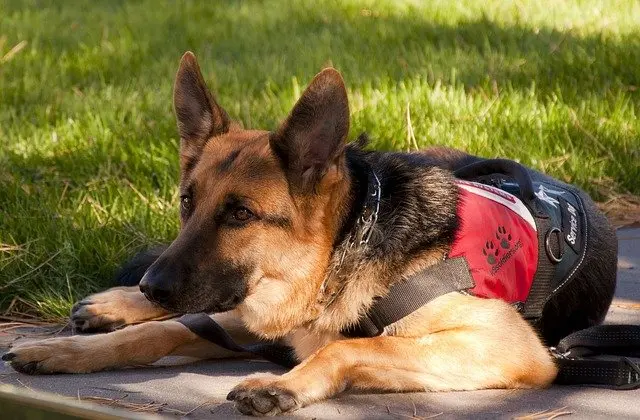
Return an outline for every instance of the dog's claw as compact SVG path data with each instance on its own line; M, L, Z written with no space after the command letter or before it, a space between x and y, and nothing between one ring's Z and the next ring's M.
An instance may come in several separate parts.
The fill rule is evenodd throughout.
M26 363L16 360L14 361L12 357L12 361L10 361L10 366L16 371L24 374L31 375L35 375L41 373L46 373L40 371L39 361L26 362Z
M86 331L87 317L88 314L83 314L82 311L83 307L91 304L91 301L85 299L74 304L71 310L70 319L72 328L74 333L81 333Z
M113 331L125 324L109 314L103 313L99 302L89 298L76 302L71 310L70 319L73 333L85 333L108 332Z
M87 305L93 303L89 300L86 299L75 303L71 310L71 314L73 317L73 314L79 310L81 306Z
M13 360L16 356L16 354L11 352L3 354L1 359L4 361L9 361Z

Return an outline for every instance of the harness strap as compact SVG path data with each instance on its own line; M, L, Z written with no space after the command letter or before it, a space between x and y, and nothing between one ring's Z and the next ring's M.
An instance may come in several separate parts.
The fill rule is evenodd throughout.
M291 368L298 364L294 351L291 347L273 343L261 343L246 345L238 345L225 330L208 315L204 313L182 315L177 321L184 325L195 334L221 347L234 352L243 353L249 353L263 358L267 360L285 367Z
M550 263L547 257L547 245L554 247L556 255L560 255L561 251L558 247L562 245L561 231L559 236L551 238L554 234L550 233L553 226L552 221L548 218L535 218L538 232L544 232L545 238L550 237L550 241L544 240L538 240L538 264L536 269L536 273L527 298L523 305L522 314L525 319L530 320L537 320L541 317L545 305L553 289L552 284L556 268L554 264Z
M579 357L603 354L619 355L633 357L640 357L640 325L600 325L575 332L562 339L555 348L556 352L565 356L575 357Z
M634 362L628 358L624 357L617 360L573 359L569 359L557 358L556 362L559 368L558 374L555 380L555 384L566 385L597 385L622 390L627 390L640 388L640 365Z
M556 348L551 348L551 352L555 356L559 371L554 383L566 385L579 385L583 384L600 385L624 390L640 388L640 363L633 361L628 357L640 357L640 325L600 325L578 331L562 339ZM590 358L584 356L604 356L607 355L628 356L612 360L605 360Z
M454 175L456 178L469 180L497 174L503 174L514 178L517 182L520 192L519 196L522 200L532 212L535 217L546 217L545 212L540 209L535 197L532 179L527 168L517 162L506 159L483 159L481 160L460 168L454 171Z
M380 335L386 326L390 325L409 315L434 299L445 294L469 289L474 287L474 282L470 274L467 262L463 257L444 260L392 285L388 294L374 302L366 314L359 320L358 324L340 332L346 337L372 337Z

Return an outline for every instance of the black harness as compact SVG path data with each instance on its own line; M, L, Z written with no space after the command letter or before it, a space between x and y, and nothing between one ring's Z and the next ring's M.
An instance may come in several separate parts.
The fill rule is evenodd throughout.
M517 197L527 206L535 221L538 234L538 254L537 271L526 301L513 303L525 319L533 323L539 319L547 302L573 279L574 275L584 260L586 249L587 220L583 204L579 196L567 188L539 180L533 180L530 171L525 167L513 161L501 159L480 161L454 172L456 178L479 182L496 187ZM451 292L466 292L475 285L465 257L444 260L392 285L387 295L375 301L358 323L342 332L346 337L373 337L381 334L386 327L398 321L438 297ZM355 226L355 236L364 225L370 234L371 225L363 223ZM364 209L379 208L378 203L365 202ZM367 213L365 220L378 218ZM360 242L360 246L366 245L367 240ZM367 197L376 197L375 192Z
M534 218L538 234L538 267L526 301L513 303L525 319L533 323L539 319L547 302L572 280L585 257L588 231L584 206L579 196L562 184L551 184L547 179L537 179L536 174L514 161L495 159L481 161L459 169L454 174L456 178L478 182L498 188L518 197L526 206ZM634 389L640 387L640 367L627 357L640 357L640 326L622 325L601 325L571 334L550 350L555 357L560 370L555 382L561 384L596 384L622 389ZM474 285L467 261L462 257L444 260L392 285L387 295L376 300L357 324L341 332L345 337L373 337L382 334L386 327L402 319L436 298L451 292L468 292ZM253 354L286 367L294 367L298 362L292 348L275 344L259 344L244 346L237 345L226 332L205 313L181 316L178 321L200 336L228 350ZM378 216L381 193L380 180L372 170L369 176L366 196L362 210L348 239L348 245L344 252L354 247L362 247L367 245ZM626 357L614 360L598 360L591 358L598 355L621 355ZM328 306L341 291L340 287L327 298ZM326 284L322 283L321 294L325 291Z

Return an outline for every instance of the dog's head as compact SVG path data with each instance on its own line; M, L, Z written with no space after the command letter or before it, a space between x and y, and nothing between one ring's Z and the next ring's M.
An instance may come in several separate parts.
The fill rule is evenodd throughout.
M315 299L329 261L349 187L344 151L349 125L349 114L346 90L340 74L335 69L325 69L315 77L296 104L287 119L274 131L245 130L231 120L206 87L194 55L188 51L182 58L174 86L174 104L180 137L180 206L181 230L174 242L147 271L140 285L146 296L169 310L179 312L220 312L237 308L247 325L254 331L273 336L279 335L313 317Z

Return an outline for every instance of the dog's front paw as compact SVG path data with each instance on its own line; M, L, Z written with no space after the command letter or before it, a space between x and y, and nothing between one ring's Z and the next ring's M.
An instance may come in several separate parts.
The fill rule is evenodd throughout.
M55 338L22 344L9 350L10 351L2 356L2 360L8 362L12 368L19 372L27 374L75 373L86 372L90 371L90 360L80 345L71 338Z
M111 306L93 302L90 297L74 304L71 313L71 322L74 332L88 333L93 332L105 332L112 331L125 324L123 319L114 315L108 306Z
M278 385L277 381L260 379L249 379L235 387L227 396L227 400L234 401L237 409L242 413L247 415L262 416L272 416L293 411L301 407L299 400L294 392L282 386Z
M71 323L75 332L87 332L112 331L126 324L126 319L127 311L132 304L130 296L130 292L117 288L92 295L76 303L71 310Z
M147 300L137 287L119 287L89 296L73 306L71 313L71 322L75 332L85 332L111 331L127 325L149 320L167 315L165 310Z

